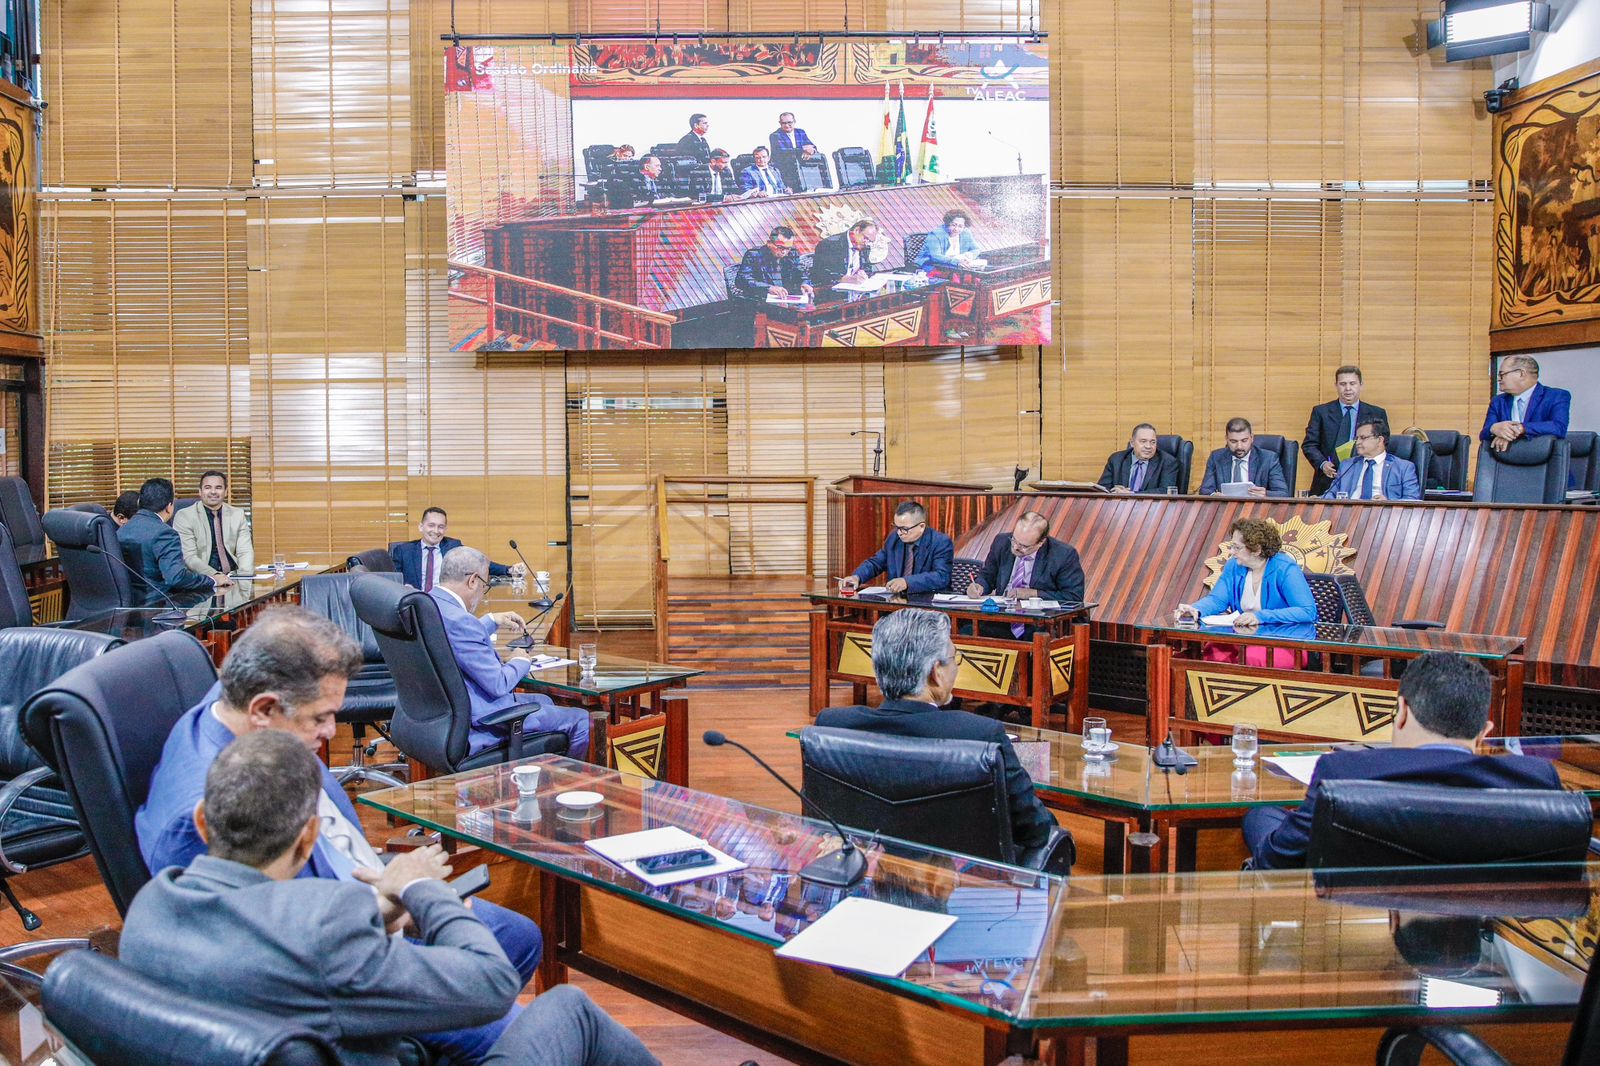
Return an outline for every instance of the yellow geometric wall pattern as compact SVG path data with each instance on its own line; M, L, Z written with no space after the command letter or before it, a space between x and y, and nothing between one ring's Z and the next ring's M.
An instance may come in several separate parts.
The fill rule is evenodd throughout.
M1011 695L1020 653L1014 650L985 645L966 644L958 640L954 645L963 657L957 673L955 687L957 691L1002 695ZM869 679L874 677L871 660L871 633L847 633L843 634L839 658L834 670L841 674Z
M1071 687L1074 670L1075 647L1069 645L1053 649L1049 653L1052 696L1067 693Z
M1284 680L1202 670L1189 670L1186 674L1190 701L1197 721L1219 725L1253 724L1261 729L1336 740L1387 740L1397 706L1395 691L1322 683Z
M664 721L661 725L631 733L610 742L614 768L622 773L660 780L665 770L667 733Z

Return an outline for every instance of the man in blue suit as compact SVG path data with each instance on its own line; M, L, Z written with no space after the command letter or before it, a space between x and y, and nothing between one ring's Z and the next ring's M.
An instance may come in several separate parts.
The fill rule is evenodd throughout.
M423 512L419 527L419 540L392 543L389 548L391 557L405 584L423 591L429 591L436 584L444 556L462 545L460 540L446 536L448 517L444 509L432 505ZM513 576L526 576L526 567L520 563L509 566L490 562L490 577Z
M1571 394L1566 390L1544 386L1539 383L1539 365L1532 356L1519 354L1505 357L1496 375L1501 391L1491 399L1480 437L1496 450L1503 451L1513 442L1526 437L1549 436L1565 439L1568 431Z
M935 593L949 591L954 545L949 537L928 526L926 507L914 501L905 501L896 507L893 519L894 527L881 549L857 567L854 573L840 580L841 589L853 589L880 574L888 575L886 586L892 593Z
M1476 661L1449 653L1431 652L1410 663L1401 679L1390 747L1333 751L1320 756L1302 804L1290 813L1278 808L1254 808L1245 817L1243 829L1254 869L1293 868L1304 866L1321 782L1338 779L1375 780L1465 788L1504 789L1561 789L1560 779L1549 761L1520 755L1484 756L1475 754L1476 746L1490 730L1491 678ZM1442 831L1473 831L1469 826Z
M220 671L218 684L177 722L167 738L146 799L134 817L139 848L152 875L170 867L185 867L208 850L194 820L195 807L204 796L207 772L220 753L237 737L268 729L288 732L314 752L333 736L348 679L361 668L361 649L333 622L294 606L265 611L234 643ZM323 829L300 876L359 881L358 870L381 871L384 863L365 838L357 811L325 766L317 805ZM488 926L525 983L531 978L542 953L542 937L536 924L529 918L478 899L472 912ZM500 1021L475 1028L428 1034L423 1043L455 1061L474 1062L481 1060L518 1012L516 1007ZM385 921L397 915L385 908Z
M184 561L181 538L168 524L174 512L173 485L168 479L152 478L142 484L139 495L139 511L118 529L117 538L125 563L143 579L134 591L138 596L150 593L158 600L162 594L212 593L214 589L232 586L232 581L225 573L215 577L191 571Z
M746 194L757 196L775 195L789 192L789 190L780 172L769 164L771 153L767 147L759 146L752 152L753 164L745 169L740 176L742 188Z
M530 659L518 656L503 662L490 639L501 626L520 631L522 620L515 612L490 613L480 618L475 614L489 588L489 561L483 553L464 546L446 557L438 584L428 594L438 604L451 649L465 681L471 705L472 728L469 735L469 751L475 753L505 740L507 727L478 725L482 718L516 705L527 705L531 713L524 719L526 732L563 732L569 739L568 757L582 761L588 753L590 728L587 710L556 705L545 695L515 692L517 686L528 674Z
M1361 416L1353 441L1355 454L1341 465L1338 475L1324 494L1324 498L1373 499L1420 501L1423 497L1417 470L1411 462L1387 453L1388 425L1384 418L1369 414Z
M1200 490L1201 495L1220 494L1222 484L1251 482L1250 496L1257 497L1289 498L1291 492L1277 455L1253 447L1254 437L1251 422L1241 417L1229 419L1225 427L1225 447L1212 452L1208 458Z

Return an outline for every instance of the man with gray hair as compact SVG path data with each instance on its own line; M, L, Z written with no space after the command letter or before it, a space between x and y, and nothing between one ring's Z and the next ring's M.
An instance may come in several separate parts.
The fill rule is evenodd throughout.
M118 954L127 966L188 997L220 1005L239 1005L311 1028L338 1048L341 1063L395 1064L401 1037L442 1026L484 1027L511 1013L524 981L480 919L442 880L452 872L442 848L431 845L406 853L367 879L373 888L299 876L321 841L321 764L289 731L269 729L242 735L212 762L193 818L209 851L187 868L167 868L141 889L128 910ZM657 1061L638 1041L571 985L548 990L505 1026L478 1061L496 1064L652 1066ZM387 935L399 917L416 926L417 941Z
M1496 375L1500 391L1491 399L1480 435L1494 450L1503 451L1518 439L1541 436L1567 437L1571 400L1570 391L1543 385L1539 381L1539 363L1531 356L1517 353L1502 360Z
M1014 844L1021 850L1045 845L1057 823L1035 794L1031 778L1022 767L1000 722L967 711L942 709L950 700L961 658L952 641L950 619L942 612L919 608L905 608L882 616L872 630L872 656L874 672L884 702L877 708L861 706L826 708L816 717L816 726L855 729L892 736L975 740L999 745L1003 760Z
M475 614L488 593L490 574L490 561L482 552L463 545L443 558L438 582L428 594L438 605L454 658L463 675L469 695L473 724L468 741L473 753L504 741L506 727L481 726L481 719L513 706L526 705L531 711L524 724L524 732L561 732L568 736L568 756L582 760L588 755L590 728L587 710L557 705L544 695L516 692L517 685L527 676L532 660L518 655L502 662L491 639L501 629L520 633L525 623L516 612L487 613L481 619Z

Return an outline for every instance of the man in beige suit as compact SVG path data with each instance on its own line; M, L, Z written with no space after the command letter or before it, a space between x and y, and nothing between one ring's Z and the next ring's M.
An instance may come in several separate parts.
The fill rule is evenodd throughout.
M202 475L199 490L200 502L176 512L171 525L179 535L185 564L191 571L213 577L226 577L229 573L253 571L255 565L251 529L243 511L226 503L227 479L224 473L212 469Z

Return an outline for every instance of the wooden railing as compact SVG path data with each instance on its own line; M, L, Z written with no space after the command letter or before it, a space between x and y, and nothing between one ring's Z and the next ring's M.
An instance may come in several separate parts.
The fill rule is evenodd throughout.
M474 295L453 286L448 297L486 307L486 327L477 348L493 343L498 332L511 332L527 339L545 341L562 348L595 349L609 347L644 348L669 348L676 316L514 274L459 261L449 261L449 268L482 279L484 295Z

